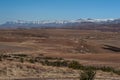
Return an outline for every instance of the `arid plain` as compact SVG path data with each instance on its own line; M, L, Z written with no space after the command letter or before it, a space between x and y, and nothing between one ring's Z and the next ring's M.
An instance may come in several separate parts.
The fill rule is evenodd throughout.
M35 78L39 77L44 78L78 78L79 76L79 71L65 67L58 67L43 65L41 63L33 61L32 59L34 59L37 57L43 59L39 61L41 61L45 59L52 60L50 61L61 60L71 61L73 60L77 61L81 64L85 66L92 66L101 67L105 66L112 67L116 69L120 69L120 32L101 31L97 30L87 30L57 29L13 29L9 30L5 29L7 30L0 30L0 56L1 54L0 61L0 78L2 79L6 79L13 78L11 79L26 78ZM111 80L114 78L116 80L120 80L120 75L108 72L105 72L98 70L96 76L96 80L102 80L102 79ZM103 78L101 79L98 78Z

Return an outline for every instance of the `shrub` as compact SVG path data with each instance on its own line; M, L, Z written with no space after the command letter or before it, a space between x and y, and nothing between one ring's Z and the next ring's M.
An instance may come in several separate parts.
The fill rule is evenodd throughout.
M0 55L0 61L2 61L2 57Z
M46 59L43 63L43 61L40 62L44 65L50 66L63 67L67 67L68 65L67 61L58 61L60 60L54 61L50 61Z
M20 58L20 62L23 63L24 63L24 58Z
M29 59L30 64L31 63L35 63L35 60L33 59Z
M80 62L74 61L73 61L69 63L68 67L74 69L81 69L79 68L84 67L80 64L78 63Z
M106 72L113 72L115 70L111 67L104 67L106 66L102 67L99 69Z
M3 58L3 54L0 54L0 60L1 62Z
M120 75L120 70L114 70L113 73L115 73L119 75Z
M80 76L80 80L94 80L96 72L92 70L83 70L85 71L81 72Z
M14 56L23 57L27 57L27 55L25 54L11 54Z

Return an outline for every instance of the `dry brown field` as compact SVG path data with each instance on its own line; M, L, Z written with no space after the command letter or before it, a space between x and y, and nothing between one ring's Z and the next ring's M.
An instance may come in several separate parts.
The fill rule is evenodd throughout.
M120 69L120 32L107 32L109 31L104 32L96 30L82 30L62 29L15 29L13 30L0 30L0 54L7 54L5 55L14 54L24 54L34 56L43 55L47 57L60 58L62 58L66 60L74 60L79 61L80 64L87 66L107 66L112 67L118 69ZM72 77L74 78L79 76L79 72L76 70L71 69L62 67L56 68L58 67L46 66L42 66L41 64L35 63L30 63L26 62L22 63L17 60L6 59L1 61L0 62L0 79L7 78L12 78L31 77L45 77L49 78L53 77L57 78L62 77ZM115 80L120 80L120 76L117 75L112 73L109 73L98 71L97 76L98 78L101 76L103 77L108 76L116 78ZM105 79L108 80L114 80L112 78L110 79ZM97 80L101 80L103 79L95 79Z

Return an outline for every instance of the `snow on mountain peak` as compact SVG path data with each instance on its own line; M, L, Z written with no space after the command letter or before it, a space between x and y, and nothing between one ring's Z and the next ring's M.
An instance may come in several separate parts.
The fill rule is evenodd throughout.
M97 22L97 23L102 22L106 22L110 21L108 22L113 21L117 20L117 21L120 19L93 19L89 18L85 19L79 18L81 19L73 20L42 20L30 21L20 20L7 22L11 24L17 24L15 23L20 24L61 24L74 23L88 22Z

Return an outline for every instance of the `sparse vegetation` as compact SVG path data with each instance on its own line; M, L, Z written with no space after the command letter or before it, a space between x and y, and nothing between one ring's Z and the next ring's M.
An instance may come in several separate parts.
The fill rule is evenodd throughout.
M75 61L71 61L68 66L70 68L77 69L81 69L79 68L84 67L80 64L78 63L80 62Z
M66 67L79 70L84 70L88 71L95 70L101 70L105 72L112 72L116 74L120 75L120 70L117 70L111 67L107 67L105 66L101 67L89 66L84 66L78 62L73 60L74 61L63 60L65 59L59 58L49 57L43 56L43 55L38 58L38 57L29 56L24 54L13 54L15 55L11 54L7 54L9 55L4 54L3 56L3 53L0 57L1 62L3 59L6 60L17 61L17 59L21 62L22 63L26 62L24 61L29 62L34 64L35 63L40 63L44 65L51 66L62 67ZM18 58L16 59L17 56ZM12 60L10 59L13 58Z
M95 76L96 72L92 70L83 70L80 74L80 80L94 80L95 78Z
M20 62L24 63L22 62L24 62L24 58L20 58Z
M17 57L28 57L26 56L28 55L24 54L20 53L22 54L10 54Z
M56 60L58 61L53 61L45 60L45 61L41 63L44 65L50 66L63 67L67 67L68 65L67 61L62 61Z
M32 57L31 59L29 59L30 64L31 63L35 63L35 61Z
M103 72L102 76L103 76L110 73L113 76L117 74L120 75L120 71L118 67L120 60L119 49L120 37L120 33L106 32L97 31L89 30L88 31L84 30L75 30L55 29L57 30L51 29L46 29L42 30L36 29L32 29L26 30L28 29L19 30L15 29L17 30L0 30L0 66L1 72L0 77L4 71L7 72L8 70L9 75L17 76L15 75L18 74L22 76L26 76L28 74L35 75L36 78L38 72L39 76L40 74L46 70L45 76L49 76L49 75L53 69L50 68L54 68L60 72L64 75L69 76L67 75L72 76L69 74L73 74L79 76L75 71L81 71L81 75L84 80L89 73L92 77L93 72L99 73ZM70 70L63 71L60 69L59 71L59 68L65 69L69 69ZM60 74L55 74L58 72L56 71L53 72L55 76ZM5 69L4 69L3 65L6 65ZM115 50L117 50L117 55L115 51ZM46 69L46 67L50 67L48 68ZM20 70L20 73L16 73L19 72ZM110 46L105 46L108 45ZM15 72L14 70L15 67ZM72 72L70 71L73 70ZM25 74L20 74L23 73Z
M2 61L2 56L0 56L0 61Z

